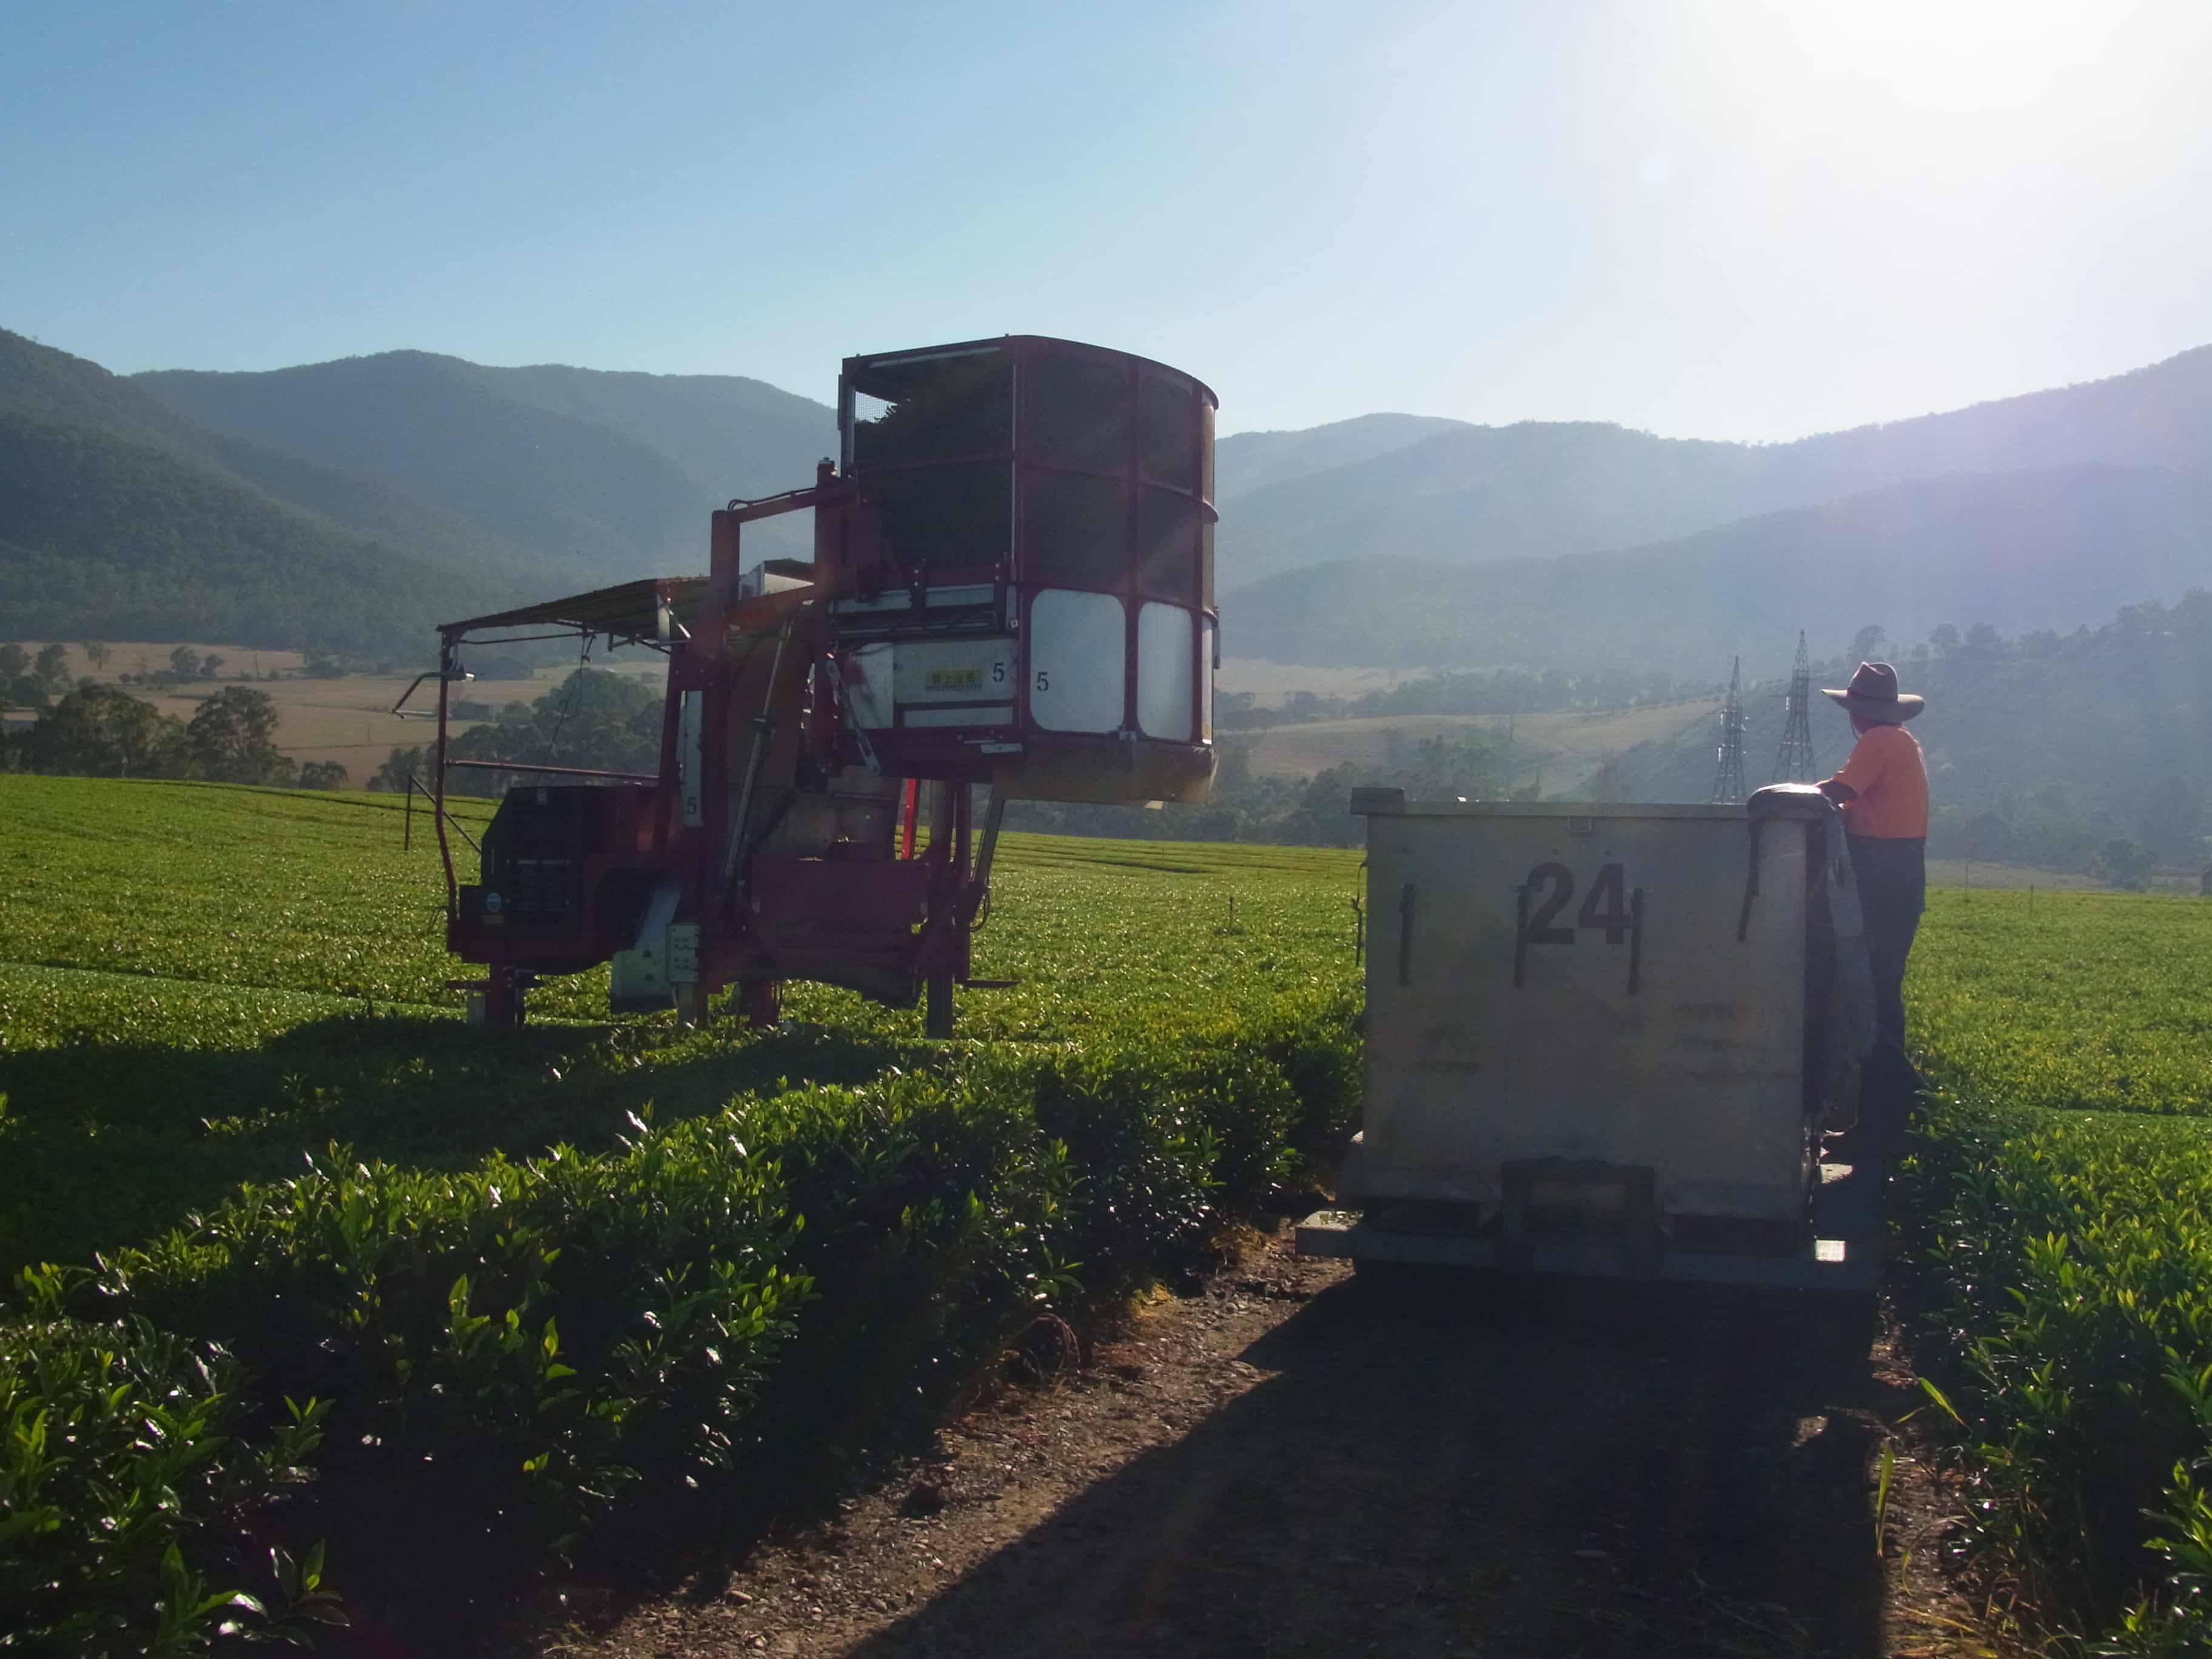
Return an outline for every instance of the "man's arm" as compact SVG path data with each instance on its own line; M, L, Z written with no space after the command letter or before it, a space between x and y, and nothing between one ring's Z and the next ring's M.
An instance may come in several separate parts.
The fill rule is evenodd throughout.
M1881 744L1873 739L1873 732L1862 735L1841 769L1832 776L1817 786L1824 794L1841 806L1856 800L1879 779L1885 767Z

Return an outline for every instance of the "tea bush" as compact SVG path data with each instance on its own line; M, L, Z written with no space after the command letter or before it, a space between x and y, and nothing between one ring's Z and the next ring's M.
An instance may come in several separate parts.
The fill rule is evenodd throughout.
M321 1510L346 1513L348 1538L409 1533L410 1571L434 1576L438 1559L486 1563L573 1547L596 1528L638 1524L685 1492L743 1478L775 1443L835 1443L933 1376L942 1380L995 1350L1038 1306L1179 1267L1261 1190L1292 1151L1285 1137L1304 1115L1344 1129L1357 1098L1299 1102L1280 1060L1320 1077L1350 1078L1348 1005L1246 1030L1212 1030L1202 1060L1134 1048L965 1046L933 1071L751 1097L665 1127L636 1123L627 1146L441 1173L352 1162L339 1150L290 1181L249 1188L150 1245L113 1253L65 1295L76 1314L222 1344L237 1358L210 1382L210 1407L228 1421L274 1422L289 1399L313 1395L333 1449L319 1461ZM220 1504L174 1504L198 1532L224 1538ZM9 1334L27 1363L42 1364L48 1337L27 1324ZM142 1638L154 1644L163 1603L141 1597ZM785 1347L794 1350L793 1382L778 1377ZM98 1480L118 1478L89 1453Z
M560 1144L604 1151L649 1100L665 1122L789 1080L851 1083L927 1060L919 1017L822 987L793 987L786 1030L679 1030L667 1014L606 1019L604 970L554 981L532 996L532 1025L501 1038L463 1027L441 937L442 884L419 811L413 852L402 851L397 799L199 785L9 775L0 786L0 1158L19 1178L0 1185L0 1273L41 1259L80 1261L208 1209L241 1181L279 1181L331 1140L405 1167L464 1170L495 1150L526 1158ZM1350 992L1354 984L1350 901L1358 887L1357 857L1323 850L1094 842L1011 836L1001 840L991 917L975 943L976 975L1014 985L961 996L962 1037L1028 1043L1125 1039L1173 1047L1183 1030Z
M94 1495L145 1488L131 1443L80 1437L64 1482L15 1448L0 1521L0 1632L100 1629L88 1651L189 1653L247 1633L295 1632L332 1609L308 1540L331 1534L339 1574L374 1550L380 1581L423 1591L672 1521L690 1503L751 1502L786 1489L802 1454L830 1465L867 1455L1048 1305L1103 1297L1199 1261L1230 1219L1348 1131L1358 1101L1349 908L1357 862L1340 854L1007 838L976 972L1017 986L963 999L962 1042L922 1042L917 1016L800 988L786 1030L679 1030L665 1016L598 1022L590 975L533 1005L553 1018L505 1037L463 1027L442 980L434 864L398 850L392 802L204 787L8 778L0 797L18 879L0 896L0 1150L16 1177L0 1198L0 1249L15 1262L100 1253L92 1270L27 1269L4 1335L10 1419L58 1420L72 1344L128 1342L165 1398L195 1399L208 1474L158 1503L163 1531L105 1580L40 1565L103 1523Z
M62 1278L48 1273L29 1286L33 1316L0 1325L0 1650L62 1654L188 1653L231 1632L294 1633L337 1615L321 1586L319 1548L300 1566L282 1556L250 1559L241 1547L245 1527L301 1486L322 1434L320 1401L294 1407L270 1432L247 1438L243 1367L217 1346L191 1342L135 1317L94 1323L58 1316Z
M1923 1358L1939 1376L1970 1480L1969 1535L1993 1582L2027 1629L2117 1655L2196 1652L2212 1648L2212 1304L2211 1012L2203 989L2212 966L2212 908L2182 901L2079 896L1975 895L1969 912L1953 897L1931 920L1931 952L1915 957L1913 1007L1936 1095L1909 1170Z

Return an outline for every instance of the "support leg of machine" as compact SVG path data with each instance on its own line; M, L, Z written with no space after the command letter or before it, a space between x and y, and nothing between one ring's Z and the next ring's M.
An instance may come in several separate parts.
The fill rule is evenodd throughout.
M747 979L738 981L732 1010L755 1027L767 1028L775 1025L780 1020L780 981L764 979Z
M484 1023L489 1027L513 1029L524 1025L526 1016L526 993L521 972L511 967L495 964L488 969L488 980L484 997Z
M954 1035L954 981L951 969L930 971L926 979L925 1036L933 1039L949 1039Z

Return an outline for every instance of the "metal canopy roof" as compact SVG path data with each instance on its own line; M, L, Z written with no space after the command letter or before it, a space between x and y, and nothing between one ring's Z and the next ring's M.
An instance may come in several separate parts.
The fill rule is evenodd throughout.
M697 616L703 605L708 578L697 576L644 579L506 611L441 625L440 632L454 640L477 630L533 626L556 626L580 633L603 634L639 641L657 641L661 635L661 615L664 605L672 621L687 624Z

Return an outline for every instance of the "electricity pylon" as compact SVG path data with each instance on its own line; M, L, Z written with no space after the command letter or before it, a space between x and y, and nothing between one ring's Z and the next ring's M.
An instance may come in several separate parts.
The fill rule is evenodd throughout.
M1746 721L1741 695L1741 657L1735 661L1729 690L1722 714L1717 769L1710 800L1716 804L1738 804L1746 799L1743 748Z
M1810 673L1805 635L1802 630L1786 701L1785 720L1772 781L1812 781L1814 767L1809 724Z

